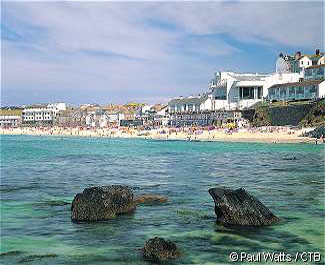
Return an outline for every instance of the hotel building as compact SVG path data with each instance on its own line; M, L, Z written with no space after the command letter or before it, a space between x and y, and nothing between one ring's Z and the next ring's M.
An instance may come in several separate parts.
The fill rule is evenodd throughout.
M42 105L37 105L26 107L23 109L22 116L22 124L25 125L53 125L56 117L59 113L61 111L66 109L66 107L65 103L50 103L52 104Z

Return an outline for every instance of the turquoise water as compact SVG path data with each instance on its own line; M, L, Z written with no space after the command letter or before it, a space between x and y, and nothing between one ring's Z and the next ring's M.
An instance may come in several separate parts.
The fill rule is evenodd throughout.
M126 139L72 138L24 136L1 136L1 250L0 263L5 264L27 263L32 264L151 264L142 260L140 249L148 238L161 236L175 241L182 248L183 258L166 264L226 264L231 263L228 256L233 251L252 253L262 251L294 253L298 251L319 251L324 256L324 147L319 145L289 144L271 144L165 141ZM139 206L134 214L121 216L117 219L105 222L76 224L70 221L70 204L75 194L82 191L86 186L119 184L128 185L133 188L135 194L157 194L168 196L170 202L162 204ZM232 188L244 187L268 206L276 214L286 220L284 224L266 228L254 229L228 229L215 224L213 200L206 191L217 185L222 185ZM297 160L287 160L294 156Z

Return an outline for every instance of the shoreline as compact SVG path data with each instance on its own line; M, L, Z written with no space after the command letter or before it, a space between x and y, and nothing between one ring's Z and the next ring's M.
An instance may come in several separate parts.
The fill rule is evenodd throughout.
M167 141L187 141L210 142L219 142L272 143L302 143L315 144L315 139L301 136L304 131L313 129L311 128L306 128L297 130L293 130L288 128L276 127L272 129L276 130L271 132L264 131L261 129L240 129L239 131L228 133L225 129L209 130L199 130L194 133L184 130L186 129L163 128L146 131L140 131L132 129L94 129L90 130L77 128L65 128L55 127L53 128L22 128L0 129L0 135L23 135L46 136L82 137L91 138L130 139L143 139Z

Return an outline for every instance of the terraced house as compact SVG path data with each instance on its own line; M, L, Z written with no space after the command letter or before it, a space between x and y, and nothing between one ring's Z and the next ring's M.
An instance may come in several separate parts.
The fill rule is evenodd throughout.
M289 82L282 84L275 84L268 88L268 99L272 101L304 100L313 99L319 99L325 97L325 74L324 53L317 50L316 51L315 55L310 55L298 56L296 62L297 60L299 67L300 71L300 78L294 82ZM284 69L285 67L281 66L283 67L282 71L283 75L287 74Z
M325 64L321 64L317 65L314 65L306 68L304 72L304 76L305 80L325 80Z
M314 99L323 98L325 95L325 81L319 80L308 80L294 83L277 84L270 87L268 95L269 100L274 101L280 101L299 100Z

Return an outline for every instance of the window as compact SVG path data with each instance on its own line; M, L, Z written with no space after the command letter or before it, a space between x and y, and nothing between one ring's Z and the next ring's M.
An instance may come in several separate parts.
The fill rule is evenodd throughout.
M297 87L296 90L296 97L297 99L301 99L304 98L304 87L300 86L302 87Z
M263 87L258 87L258 99L261 99L263 95L262 94L263 92L261 91L263 91L262 88Z
M282 88L280 88L280 98L282 99L286 99L286 88L284 87Z
M294 99L295 97L295 87L289 87L289 93L288 98L290 99Z
M254 87L240 87L239 90L239 95L240 99L254 99Z

